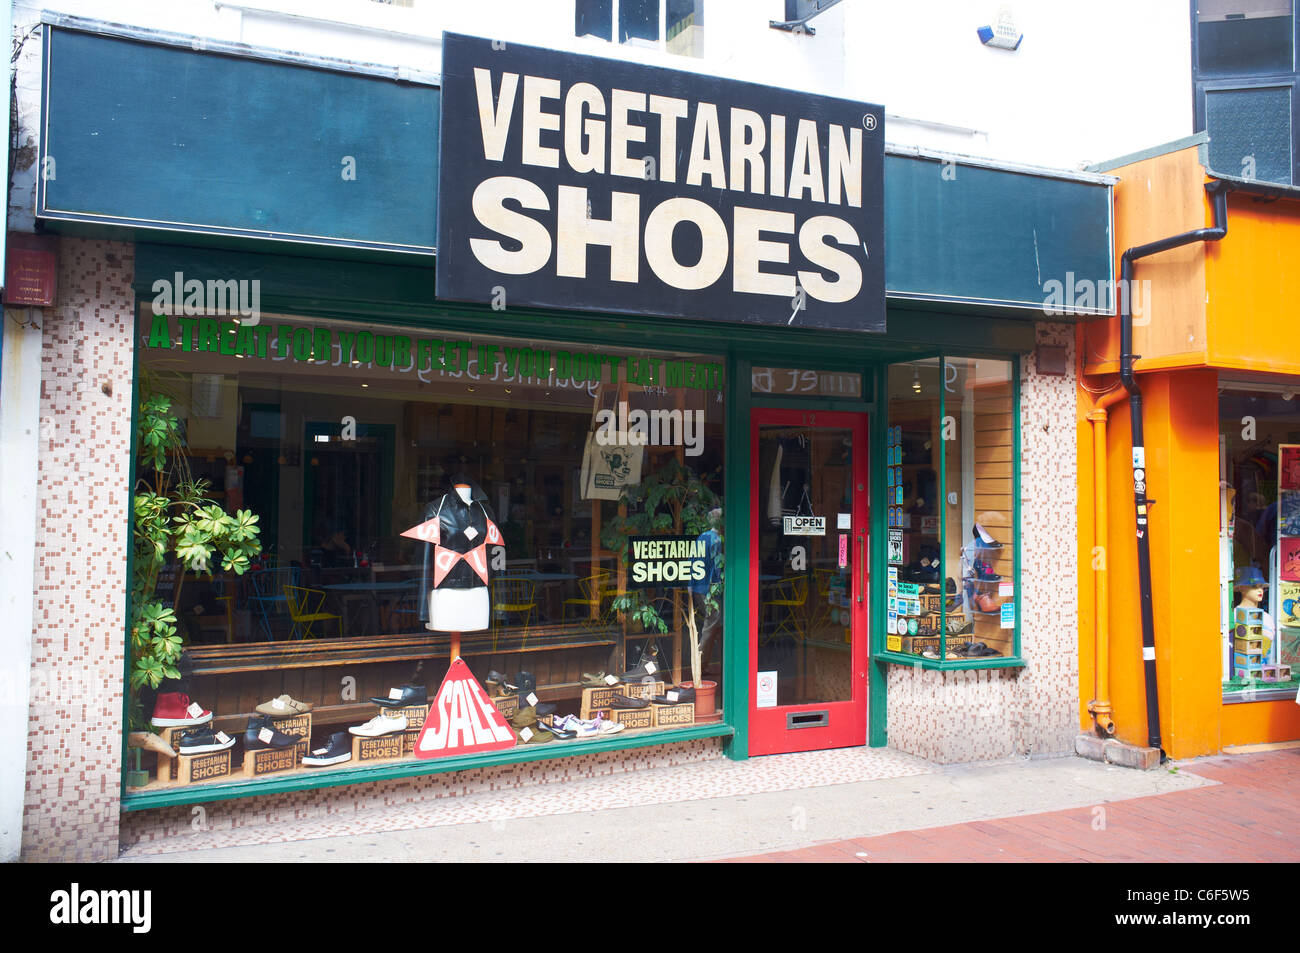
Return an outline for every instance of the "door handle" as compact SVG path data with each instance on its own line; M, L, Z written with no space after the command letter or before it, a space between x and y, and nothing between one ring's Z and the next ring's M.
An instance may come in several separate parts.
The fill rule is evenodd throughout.
M864 594L866 583L865 567L866 563L865 550L865 536L859 535L859 585L857 601L861 604L864 600Z

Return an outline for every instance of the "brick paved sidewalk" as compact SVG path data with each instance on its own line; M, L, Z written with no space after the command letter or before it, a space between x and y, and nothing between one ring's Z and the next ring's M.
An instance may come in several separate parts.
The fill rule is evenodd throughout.
M1092 807L996 819L818 844L794 850L727 859L721 862L856 862L879 863L914 862L1300 862L1300 747L1285 750L1220 756L1183 763L1178 769L1219 783L1195 789L1100 804Z

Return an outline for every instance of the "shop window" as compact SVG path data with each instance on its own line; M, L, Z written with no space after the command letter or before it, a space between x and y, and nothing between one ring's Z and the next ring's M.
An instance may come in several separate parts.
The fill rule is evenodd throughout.
M1019 615L1016 587L1017 532L1016 397L1012 363L1000 359L936 358L891 366L889 370L885 479L887 550L886 650L943 662L966 662L1016 657Z
M1224 382L1220 394L1220 621L1224 700L1231 702L1295 697L1300 684L1300 409L1295 398L1298 389Z
M234 773L322 772L412 758L428 703L453 723L449 749L493 725L471 686L441 697L454 637L466 667L505 726L506 746L553 743L556 749L721 719L724 365L720 357L264 315L256 326L218 317L154 315L150 301L139 316L140 394L133 596L132 728L162 730L165 744L212 756L199 770L183 758L151 760L129 778L131 789L227 780Z
M1210 131L1209 155L1210 165L1217 172L1270 182L1291 184L1292 178L1292 87L1208 90L1205 95L1206 128Z
M1202 76L1228 76L1288 72L1292 69L1293 10L1291 0L1197 0L1196 11L1197 65Z

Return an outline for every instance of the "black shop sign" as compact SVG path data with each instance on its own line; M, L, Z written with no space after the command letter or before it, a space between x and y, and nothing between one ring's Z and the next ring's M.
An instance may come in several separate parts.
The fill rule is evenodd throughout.
M885 330L883 215L883 107L708 76L444 33L438 228L437 297L490 304L495 309L535 306L881 332Z

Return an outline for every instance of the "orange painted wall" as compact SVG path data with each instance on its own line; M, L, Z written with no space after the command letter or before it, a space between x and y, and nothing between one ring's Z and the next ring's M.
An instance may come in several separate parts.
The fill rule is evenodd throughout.
M1207 252L1206 273L1209 363L1226 368L1265 371L1282 374L1300 374L1300 339L1297 335L1296 305L1300 300L1300 201L1267 201L1237 192L1228 198L1228 235Z
M1219 751L1219 671L1217 583L1217 375L1212 371L1142 374L1149 497L1157 501L1150 509L1152 586L1162 747L1173 757L1185 758ZM1132 483L1129 407L1125 399L1111 408L1107 424L1108 534L1106 561L1110 599L1110 698L1120 740L1146 746L1148 737ZM1090 727L1086 702L1095 695L1095 570L1091 424L1086 419L1092 399L1079 401L1079 469L1088 473L1080 482L1080 725Z
M1225 745L1300 739L1300 706L1288 701L1222 705L1218 590L1218 376L1221 370L1300 375L1300 346L1296 337L1295 301L1300 301L1300 201L1265 202L1238 193L1229 197L1228 234L1222 242L1196 246L1136 263L1135 279L1151 279L1152 326L1135 328L1136 367L1144 395L1149 496L1157 501L1150 513L1155 633L1163 747L1175 759L1218 752ZM1107 429L1110 626L1110 698L1120 740L1143 745L1147 742L1127 400L1111 407ZM1111 170L1122 179L1115 191L1116 257L1127 247L1211 223L1211 211L1195 147ZM1091 727L1086 704L1095 694L1093 427L1085 418L1095 398L1085 390L1117 381L1118 317L1082 326L1077 333L1082 373L1078 402L1080 654L1080 726Z
M1222 745L1227 746L1300 739L1300 707L1292 699L1278 701L1222 705Z

